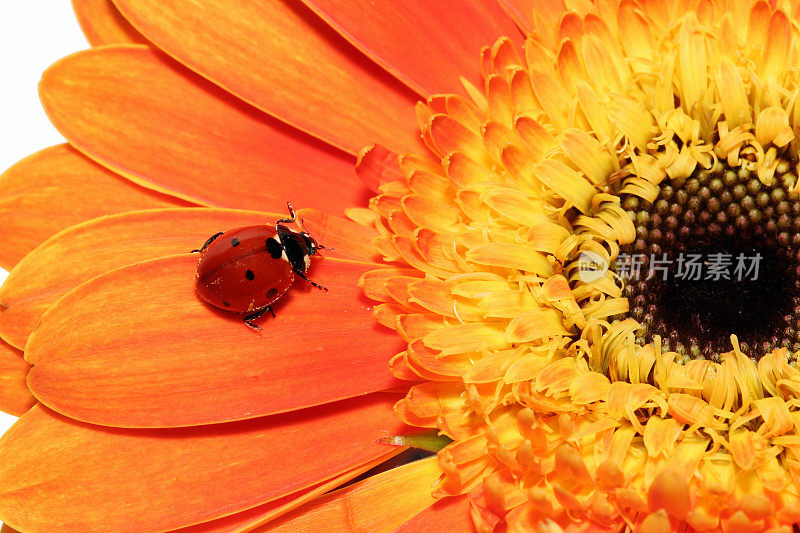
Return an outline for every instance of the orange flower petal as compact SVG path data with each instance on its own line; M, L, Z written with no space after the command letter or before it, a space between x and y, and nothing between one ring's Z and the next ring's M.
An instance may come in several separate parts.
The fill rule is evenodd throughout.
M1 529L0 527L0 533L20 533L20 532L16 530L5 524L3 524Z
M663 509L672 517L680 520L684 520L690 508L690 497L687 482L682 475L670 470L663 470L655 479L651 485L648 492L648 503L652 511Z
M135 45L90 49L62 59L45 72L40 87L43 103L53 124L78 148L103 164L148 187L169 192L196 202L235 208L284 211L288 199L301 206L322 208L335 213L362 201L366 190L355 175L353 158L266 116L149 48Z
M161 531L204 522L272 501L346 472L386 454L386 447L378 442L379 437L402 431L390 408L394 396L381 394L364 397L289 414L219 425L166 430L126 430L94 427L67 419L38 405L30 410L0 439L0 519L23 531Z
M311 494L321 495L337 487L337 484L321 493L317 493L321 487L330 485L328 483L314 485L307 489L278 499L242 512L207 522L173 530L169 533L228 533L234 531L241 531L244 527L247 532L255 521L260 521L263 516L270 516L276 513L281 516L280 510L290 504L296 499L304 499ZM333 478L338 482L343 476ZM347 479L341 482L346 483Z
M509 14L520 28L529 33L533 26L533 18L534 2L531 0L498 0L498 2Z
M356 173L365 185L370 188L373 192L380 193L382 185L399 181L403 178L402 170L399 165L397 154L380 145L370 145L363 148L359 154L356 166Z
M426 459L407 464L368 478L360 482L327 495L269 524L268 531L274 533L302 531L306 533L337 531L359 531L390 532L435 502L431 494L433 485L442 473L434 456Z
M378 232L373 228L364 226L351 221L330 215L324 212L312 209L300 209L297 214L301 219L303 227L320 243L332 251L323 253L327 256L333 256L357 260L381 263L382 259L376 252L371 243L378 236Z
M0 303L8 307L0 313L0 336L16 348L24 349L29 334L36 327L45 311L67 292L96 276L111 270L145 260L185 253L201 247L208 237L220 231L243 226L270 223L280 218L281 214L202 208L173 208L130 212L96 219L68 228L49 239L18 263L0 289Z
M483 85L478 59L482 47L493 42L501 35L508 35L520 42L520 33L497 3L473 0L442 0L435 2L420 2L416 0L302 0L306 4L357 48L415 91L422 95L438 93L464 93L460 78L464 77L477 86Z
M90 161L68 145L58 145L41 151L26 158L10 168L0 176L0 234L2 241L0 248L0 266L9 269L34 248L51 236L65 228L92 218L132 210L187 205L184 201L142 188Z
M227 533L233 531L248 531L260 525L271 521L339 487L371 469L398 455L404 449L399 447L385 455L329 480L254 508L219 519L175 530L174 533Z
M470 517L470 509L468 495L446 498L429 507L397 529L395 533L444 532L448 531L465 533L474 531L473 523Z
M147 40L130 25L118 11L111 0L72 0L73 8L83 32L92 46L99 46L108 44L127 43L139 43L146 44Z
M133 25L160 48L185 65L262 110L355 155L362 146L378 142L400 153L419 147L413 105L417 96L366 59L299 2L243 2L239 0L206 0L200 3L171 0L117 0L116 5Z
M300 281L275 307L276 317L262 320L263 333L254 332L242 323L242 316L212 308L199 300L194 291L197 256L186 254L139 263L99 276L70 292L48 311L26 345L26 355L36 365L29 375L29 386L40 401L65 415L88 422L125 427L167 427L231 421L298 409L389 388L399 383L388 373L388 361L405 346L394 332L374 323L369 306L356 282L370 265L325 258L313 262L308 276L329 288L327 295Z
M0 410L15 416L20 416L29 410L36 402L26 384L26 378L31 366L22 358L22 352L0 340Z

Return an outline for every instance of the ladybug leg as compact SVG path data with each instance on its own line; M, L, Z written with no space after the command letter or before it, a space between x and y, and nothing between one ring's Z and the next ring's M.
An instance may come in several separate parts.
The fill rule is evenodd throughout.
M327 294L328 290L327 288L316 283L307 278L305 274L301 272L297 271L295 271L295 275L296 274L310 284L318 289L325 291Z
M243 320L246 325L252 329L259 331L263 329L252 321L260 317L261 317L268 309L274 318L275 315L270 306L245 316Z
M195 253L202 252L217 238L225 232L218 232L218 233L209 238L200 249L196 249L191 251L190 253Z

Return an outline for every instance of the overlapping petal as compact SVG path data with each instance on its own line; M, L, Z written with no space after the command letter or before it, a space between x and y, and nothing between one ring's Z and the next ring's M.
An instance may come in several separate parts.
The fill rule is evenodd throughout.
M413 109L415 95L354 49L298 1L242 2L238 0L208 0L201 3L188 3L178 0L116 0L117 7L137 29L160 48L185 65L246 101L280 119L353 154L366 144L379 142L401 153L418 146Z
M301 531L308 533L324 533L332 531L363 531L391 533L410 519L435 503L430 490L442 472L432 456L370 477L355 484L331 493L272 522L265 528L257 531L267 531L275 533L290 533Z
M72 5L78 20L85 35L92 46L98 46L110 44L129 43L147 44L147 40L131 26L119 12L111 0L72 0Z
M393 396L380 394L290 414L219 425L167 430L127 430L103 428L75 422L39 406L26 413L0 441L0 453L5 458L0 468L0 519L16 528L32 532L105 530L110 531L168 530L207 521L272 501L387 455L387 446L377 442L374 436L402 430L391 412Z
M394 461L401 449L394 449L374 460L326 481L259 506L218 519L175 530L175 533L228 533L232 531L250 531L283 515L343 485L370 470L388 462Z
M189 205L185 201L141 187L93 162L68 145L58 145L33 154L5 171L0 177L0 234L4 235L0 249L0 265L8 270L30 251L54 234L66 228L93 218L138 209L164 208Z
M325 208L332 213L340 213L348 206L363 200L365 190L353 177L352 158L337 150L259 112L156 52L144 46L129 45L95 49L72 55L55 64L44 74L40 88L44 106L54 124L74 146L102 164L145 186L200 203L235 208L283 211L287 200L306 207Z
M44 312L62 296L82 283L108 271L144 260L185 253L200 247L210 235L231 228L259 224L269 224L283 215L209 208L172 208L134 211L96 219L73 226L57 234L30 253L14 268L0 290L0 301L7 308L0 312L0 336L15 347L23 350L29 334L36 327Z
M207 306L195 295L194 278L198 256L186 254L148 261L110 272L76 288L50 308L26 345L26 358L35 364L27 382L38 399L53 409L79 420L120 427L153 427L184 426L243 419L302 408L381 390L397 384L387 371L389 358L402 350L402 341L372 320L370 303L359 290L357 280L371 265L328 258L315 261L308 276L329 288L328 294L300 281L274 308L277 318L265 317L261 334L243 324L240 316Z
M231 228L261 224L270 224L286 214L207 208L166 208L131 212L95 219L69 228L52 237L29 254L14 268L0 289L0 302L4 307L0 312L0 336L16 348L24 349L29 334L35 328L45 311L67 292L94 277L114 269L145 260L183 253L198 248L211 235ZM376 259L369 243L377 234L368 228L343 219L314 210L300 209L298 214L307 231L331 250L325 252L326 256L362 261ZM119 252L118 246L124 246L124 253Z
M464 533L473 532L474 528L470 513L470 502L466 495L442 499L424 510L397 529L397 533L430 533L451 531Z
M533 20L535 0L498 0L498 3L506 9L509 14L521 29L522 29L529 33L533 26Z
M412 0L304 0L304 2L358 49L421 95L441 93L462 93L464 89L460 80L464 78L476 86L483 86L479 64L476 60L482 47L494 41L498 35L510 35L520 42L520 33L497 3L474 0L446 0L433 3L422 3Z
M23 358L23 353L0 339L0 411L17 416L24 414L36 403L36 399L31 394L26 384L26 378L31 366Z

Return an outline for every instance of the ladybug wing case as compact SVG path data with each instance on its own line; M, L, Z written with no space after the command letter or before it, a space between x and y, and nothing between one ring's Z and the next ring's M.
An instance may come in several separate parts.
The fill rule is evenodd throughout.
M294 282L294 274L291 263L275 249L275 229L270 226L252 226L228 231L211 243L203 253L197 270L197 293L204 300L214 306L234 312L243 313L250 313L269 306L285 294Z

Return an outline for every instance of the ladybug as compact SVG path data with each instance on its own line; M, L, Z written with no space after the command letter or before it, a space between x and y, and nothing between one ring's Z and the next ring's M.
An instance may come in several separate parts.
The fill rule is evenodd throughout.
M297 276L317 288L327 292L326 288L313 282L306 277L312 255L325 248L316 242L308 233L294 230L284 225L296 222L296 214L287 202L290 218L279 219L274 225L259 225L237 228L216 234L209 238L201 248L192 252L201 254L196 273L196 292L201 299L218 308L245 315L243 319L245 324L256 331L262 329L252 321L269 311L275 317L272 307L289 290Z

